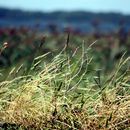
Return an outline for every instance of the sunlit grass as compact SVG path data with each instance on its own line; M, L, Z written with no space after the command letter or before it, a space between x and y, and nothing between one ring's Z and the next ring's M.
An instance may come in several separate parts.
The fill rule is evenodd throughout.
M94 57L89 56L89 50L91 49L92 45L86 48L83 42L81 49L80 47L74 50L74 51L71 55L67 53L67 46L65 46L63 50L53 58L50 62L45 62L47 61L43 59L51 53L49 53L38 57L33 60L31 67L26 74L26 69L21 65L12 69L5 81L0 82L0 124L3 129L47 129L59 129L92 130L110 130L120 130L124 129L128 130L130 127L130 86L129 81L130 77L128 71L129 73L129 68L122 72L121 70L129 60L128 57L125 61L123 55L120 61L117 65L115 70L109 75L105 74L101 74L102 69L95 68L96 64L92 61Z

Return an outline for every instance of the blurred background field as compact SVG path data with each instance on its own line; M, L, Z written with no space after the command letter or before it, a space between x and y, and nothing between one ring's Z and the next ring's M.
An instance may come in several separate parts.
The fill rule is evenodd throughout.
M60 11L48 12L26 11L19 9L10 9L2 7L0 10L0 45L2 49L3 43L7 42L8 44L7 48L1 53L0 58L0 65L1 69L6 68L6 72L8 72L7 70L14 65L18 64L18 63L22 64L24 62L28 67L31 62L30 62L34 56L35 53L38 53L35 55L41 55L50 52L57 53L61 51L65 43L68 34L70 34L70 40L69 47L72 52L75 48L81 45L84 39L86 47L95 41L97 41L92 50L94 58L96 61L97 65L105 71L108 71L112 69L116 61L118 61L125 52L127 52L126 55L127 57L130 53L130 18L129 14L126 14L114 12L100 12L94 13L96 12L78 11ZM38 52L36 52L38 47L41 43L44 38L45 42L43 46Z
M80 45L84 39L85 44L90 44L97 40L95 47L94 54L98 61L99 62L104 62L105 65L107 61L109 68L113 62L119 59L125 51L129 56L130 50L130 13L129 9L121 6L124 5L128 6L129 2L123 2L119 1L112 4L112 1L106 2L106 3L101 0L97 1L86 1L82 0L81 2L77 1L72 5L71 4L72 2L67 1L62 3L58 1L50 2L45 1L43 2L39 0L35 4L35 1L29 4L29 1L25 3L21 1L17 2L13 0L10 5L8 1L4 2L1 2L0 13L0 46L2 47L3 43L6 42L9 44L5 51L3 51L0 57L0 67L8 67L25 59L24 61L28 60L35 52L41 41L42 37L46 37L46 41L44 45L39 54L43 54L50 51L56 51L56 50L60 51L63 46L65 42L64 42L68 33L70 34L70 43L71 49L75 49L73 48Z

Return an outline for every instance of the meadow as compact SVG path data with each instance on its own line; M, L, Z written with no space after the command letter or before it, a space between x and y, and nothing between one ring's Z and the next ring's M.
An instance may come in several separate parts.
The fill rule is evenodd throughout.
M0 64L0 129L5 130L72 130L130 130L130 72L129 41L130 43L129 37L122 37L118 34L102 35L100 36L95 34L91 35L83 35L68 33L59 34L39 33L30 31L25 28L18 29L7 29L1 31Z

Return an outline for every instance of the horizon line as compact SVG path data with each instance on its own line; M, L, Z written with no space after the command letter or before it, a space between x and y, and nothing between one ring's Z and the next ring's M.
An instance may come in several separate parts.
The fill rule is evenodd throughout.
M33 12L32 13L38 12L43 13L47 13L62 12L68 12L66 13L73 12L86 12L98 14L102 13L106 14L105 13L107 14L112 13L119 14L127 16L130 15L130 13L125 13L120 11L114 10L102 11L98 10L97 12L97 10L93 11L95 10L90 10L78 9L74 9L70 10L66 9L67 10L63 9L59 9L49 10L44 10L32 9L18 8L14 8L10 7L0 6L0 9L17 10L25 12L31 12L29 13Z

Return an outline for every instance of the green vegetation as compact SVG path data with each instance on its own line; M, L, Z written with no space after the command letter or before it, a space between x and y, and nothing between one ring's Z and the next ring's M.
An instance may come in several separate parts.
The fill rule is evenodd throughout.
M49 130L53 129L60 130L126 130L130 129L130 86L129 63L129 57L125 59L125 54L121 57L119 61L116 61L110 69L106 71L108 69L106 65L100 65L103 63L100 61L97 62L98 59L93 51L92 46L94 46L95 42L87 46L84 42L73 50L69 46L69 36L65 45L60 53L52 55L52 53L47 53L43 55L39 56L36 53L36 57L33 58L30 66L25 66L24 63L19 65L15 65L8 74L4 80L0 82L0 128L12 130L13 129L23 130L27 129L34 130L42 130L40 129Z

